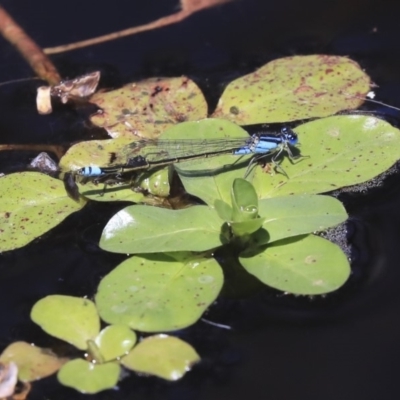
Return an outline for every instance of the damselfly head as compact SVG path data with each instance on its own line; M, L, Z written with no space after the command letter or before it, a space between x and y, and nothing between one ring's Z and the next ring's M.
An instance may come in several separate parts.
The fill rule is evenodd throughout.
M291 145L295 146L298 142L298 137L296 133L291 129L288 127L283 127L281 131L281 133L284 139L283 141Z

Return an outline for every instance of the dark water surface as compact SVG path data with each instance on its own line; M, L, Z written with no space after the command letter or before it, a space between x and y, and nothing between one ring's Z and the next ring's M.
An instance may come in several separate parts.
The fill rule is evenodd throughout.
M322 298L309 299L283 296L274 291L264 290L246 299L221 299L207 315L208 319L230 325L233 329L229 332L200 322L181 333L182 337L194 345L204 361L178 383L169 383L153 378L133 378L122 381L118 390L108 391L89 397L62 387L51 377L35 384L30 399L41 399L189 399L354 400L399 399L398 375L400 370L400 270L399 260L400 224L400 176L392 175L380 187L365 194L345 194L341 196L352 218L348 228L354 258L352 279L339 292ZM386 1L360 0L327 2L284 0L242 0L197 14L179 24L112 42L51 57L64 77L71 77L98 69L102 71L102 86L108 87L147 77L187 75L196 81L205 93L212 109L227 82L275 58L291 55L319 53L346 55L359 62L379 85L376 91L380 100L400 107L400 3ZM95 244L103 225L122 205L90 204L81 212L71 216L57 228L21 250L0 254L0 349L15 340L33 341L38 345L52 345L51 340L29 321L29 310L37 300L49 294L93 295L100 279L122 260L121 256L100 251ZM2 4L44 48L84 39L145 23L175 11L178 5L172 1L47 1L4 0ZM87 110L76 110L71 107L59 108L50 116L38 116L35 110L35 89L40 83L33 81L0 86L0 143L61 143L90 138L95 132L88 129L85 121ZM0 82L34 76L28 66L8 43L0 39ZM35 154L31 152L0 153L0 172L21 171Z

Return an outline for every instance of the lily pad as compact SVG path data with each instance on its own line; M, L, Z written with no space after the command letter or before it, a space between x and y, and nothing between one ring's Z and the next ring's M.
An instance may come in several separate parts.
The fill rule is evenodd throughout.
M293 195L259 200L259 213L263 220L263 227L267 233L263 232L257 233L253 240L259 245L303 234L326 230L343 222L347 219L347 214L341 202L332 197L319 195Z
M140 373L154 375L167 380L175 381L183 377L187 371L191 369L192 365L200 361L200 357L192 346L178 338L162 334L149 337L143 340L126 356L120 362L127 368Z
M62 181L58 180L37 172L21 172L0 177L0 252L11 250L22 247L51 229L60 223L69 215L83 207L85 203L84 201L76 202L69 198L66 192Z
M6 363L13 362L18 366L18 378L20 381L27 382L38 380L51 375L57 371L69 360L65 358L59 358L49 350L40 348L28 343L20 341L10 344L2 353L0 357L0 362Z
M66 386L71 387L83 393L93 394L104 390L113 388L117 384L120 373L120 367L118 363L111 362L103 364L94 364L82 359L75 359L65 364L59 371L57 376L60 383Z
M157 137L170 126L185 121L202 119L207 116L207 104L202 93L195 83L186 77L178 77L174 78L154 78L129 84L119 89L103 93L98 92L91 97L91 102L96 103L103 111L92 116L91 120L94 124L105 128L112 137L145 138L153 138Z
M241 254L240 261L245 269L267 285L285 292L302 295L314 295L327 293L336 290L346 282L350 274L350 267L346 256L338 246L322 238L312 235L281 240L265 248L260 248Z
M322 55L311 55L307 56L296 56L278 59L270 62L252 73L235 80L228 85L222 95L213 116L228 119L242 125L271 122L284 122L315 117L322 117L334 114L342 110L355 109L363 103L363 98L370 90L370 78L365 74L357 63L345 57Z
M283 158L281 164L289 178L278 172L270 174L263 173L258 167L252 182L260 198L266 198L294 194L308 194L328 192L343 187L358 184L367 181L389 169L400 157L400 131L381 119L370 116L352 115L346 115L320 119L299 126L295 129L299 136L301 144L301 154L306 157L292 162L287 157Z
M215 299L219 294L223 281L223 275L220 266L213 258L190 257L182 258L179 253L172 256L159 254L144 258L137 256L129 258L118 266L105 277L101 281L95 298L99 314L103 320L109 323L127 325L133 329L146 332L169 331L186 327L197 321L205 310Z
M117 358L122 356L128 353L135 344L137 339L135 332L133 331L125 325L110 325L103 329L97 337L96 336L95 342L98 347L103 358L104 362L110 361Z
M100 320L95 306L93 302L87 299L61 295L50 295L38 301L33 307L31 311L31 319L40 326L45 331L51 335L70 343L79 349L83 350L87 349L87 341L92 340L96 337L100 330Z
M215 248L221 245L220 235L222 222L215 211L205 206L194 206L179 210L171 210L160 208L137 205L126 207L111 218L104 229L100 241L100 247L107 251L122 253L154 253L174 251L203 251Z

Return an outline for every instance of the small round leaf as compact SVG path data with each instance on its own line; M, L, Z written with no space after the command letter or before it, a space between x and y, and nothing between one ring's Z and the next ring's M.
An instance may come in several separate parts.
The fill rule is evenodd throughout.
M38 301L33 307L31 313L31 319L40 326L46 332L73 345L79 349L83 350L87 349L87 340L93 340L98 334L100 330L100 320L95 306L93 302L87 299L61 295L50 295Z
M133 329L146 332L167 331L179 329L190 325L197 321L205 310L215 299L219 294L223 281L222 271L218 263L212 258L196 258L179 259L163 254L157 254L146 258L137 256L129 258L118 266L101 280L96 297L96 302L99 314L103 320L109 323L127 325Z
M105 362L110 361L125 354L129 352L136 342L137 338L135 332L125 325L110 325L103 329L96 338L95 341Z
M57 377L60 383L64 385L75 389L82 393L92 394L100 392L100 391L113 388L117 384L120 373L120 368L119 364L112 362L97 365L81 359L75 359L65 364L59 371Z
M200 361L200 357L194 349L190 345L178 338L172 336L162 335L155 335L142 340L128 355L122 358L121 363L127 368L138 372L157 376L166 380L175 381L181 378L186 372L190 370L192 365Z

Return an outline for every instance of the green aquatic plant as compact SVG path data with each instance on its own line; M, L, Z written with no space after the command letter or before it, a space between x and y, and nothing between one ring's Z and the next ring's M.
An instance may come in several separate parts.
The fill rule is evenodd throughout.
M53 368L52 373L58 369L58 379L63 385L72 387L81 392L91 394L114 387L119 382L122 367L133 371L161 377L168 380L176 380L182 377L200 358L193 348L181 339L166 335L153 335L138 342L136 333L126 325L118 324L110 325L100 330L100 320L95 304L90 300L68 296L58 295L52 295L39 300L33 307L31 313L32 320L39 325L49 334L67 342L85 353L82 357L63 361ZM9 350L7 360L14 360ZM19 365L24 369L24 363L19 360Z
M115 91L95 94L92 100L104 110L91 118L93 123L106 129L113 139L83 142L72 146L60 161L60 170L69 172L88 165L108 166L111 153L115 153L118 162L124 163L129 155L126 145L138 139L180 139L184 138L209 139L249 138L242 125L324 117L295 127L300 143L298 150L302 156L295 160L283 152L274 164L270 154L264 158L264 169L253 163L249 169L250 156L226 155L176 164L168 170L147 171L136 183L141 189L133 192L131 179L106 187L92 183L79 185L80 201L76 202L67 196L61 181L35 172L14 173L0 178L0 251L7 251L24 246L58 224L70 214L81 209L88 199L98 201L129 201L142 204L128 206L112 217L103 230L100 245L104 250L131 255L101 280L94 301L55 295L39 300L32 309L32 319L48 333L87 353L87 357L55 362L52 371L59 369L58 378L64 384L86 393L94 393L117 384L122 367L172 380L180 378L200 358L193 348L179 339L163 334L152 335L137 343L135 331L153 333L171 331L189 326L199 320L234 275L243 287L250 276L259 285L264 284L287 293L314 295L332 292L345 283L350 273L349 261L338 246L314 234L344 222L348 215L338 200L320 193L365 182L387 170L400 158L400 131L386 122L371 116L351 115L326 117L341 110L358 108L370 88L370 79L356 63L344 57L319 55L291 57L273 61L254 72L230 83L222 95L212 118L207 118L207 104L199 88L188 78L158 78L130 84ZM148 206L165 204L162 199L169 194L171 171L176 172L187 193L198 199L176 210ZM31 368L19 351L16 361L23 372ZM1 355L5 361L13 361L14 347ZM101 330L100 318L111 325Z

